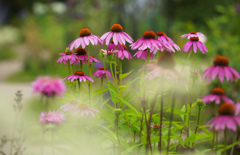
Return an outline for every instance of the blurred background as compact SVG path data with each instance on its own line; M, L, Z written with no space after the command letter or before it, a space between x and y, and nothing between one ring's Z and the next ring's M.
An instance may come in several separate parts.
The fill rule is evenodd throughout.
M10 119L15 117L10 115L7 121L4 116L8 115L12 111L12 105L14 102L14 93L18 90L22 90L23 96L23 103L28 103L32 96L32 92L30 83L39 75L48 75L64 77L68 74L66 66L55 63L59 57L59 53L63 53L65 49L78 35L81 28L89 28L94 35L100 36L109 31L112 24L117 23L121 24L125 32L129 34L136 41L147 30L152 30L156 32L165 32L181 49L187 41L187 38L181 39L180 35L195 31L202 32L207 37L203 40L209 51L205 56L199 50L196 56L196 66L202 71L212 64L214 57L218 55L223 55L228 57L230 61L230 66L240 72L240 31L239 27L240 21L240 1L234 0L221 0L215 1L203 0L199 1L187 0L83 0L65 0L60 1L48 0L0 0L0 79L1 117L0 121L5 123L0 131L0 136L10 133L9 129L13 124ZM223 85L227 92L229 97L238 100L240 84L238 80L232 84L224 83ZM124 60L123 70L126 72L135 69L136 73L140 67L142 62L135 60L128 61ZM177 64L183 66L188 54L176 51L175 56ZM206 91L199 96L205 95L210 92L215 83L214 82L205 88L200 88L197 92ZM98 57L100 46L91 47L91 54ZM130 51L129 47L128 50L133 54L137 51Z

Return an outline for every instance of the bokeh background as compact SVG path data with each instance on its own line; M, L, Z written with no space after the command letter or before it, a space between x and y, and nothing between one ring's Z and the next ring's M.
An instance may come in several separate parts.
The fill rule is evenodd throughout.
M206 37L204 41L207 47L209 52L204 55L199 51L196 55L196 67L202 71L211 64L215 56L219 55L223 55L229 58L231 66L240 72L240 31L239 27L240 21L240 1L234 0L221 0L215 1L203 0L199 1L187 0L81 0L65 0L60 1L48 0L0 0L0 106L0 119L1 123L0 136L7 135L11 135L15 114L12 105L14 102L14 93L18 90L22 90L23 96L23 104L33 111L37 109L33 104L32 106L28 103L39 102L31 98L34 98L31 87L31 82L40 75L48 75L64 77L68 74L65 66L56 63L60 53L64 52L65 48L77 37L81 28L89 28L94 35L100 36L109 31L112 24L117 23L121 24L123 28L135 41L142 36L143 32L147 30L152 30L156 32L165 32L181 49L187 40L186 38L181 39L180 36L191 31L196 31L204 33ZM234 81L233 84L223 83L223 87L226 89L227 95L237 101L239 95L240 81ZM136 73L142 65L140 61L134 60L124 60L123 71L127 72L133 69ZM182 67L187 57L187 53L175 52L175 58L179 68ZM204 88L200 87L197 92L202 95L196 95L196 98L208 93L216 83L206 84ZM101 46L95 46L90 49L92 54L97 58ZM34 154L34 147L27 150L28 154ZM38 109L36 113L32 112L38 119L39 113L42 109ZM33 138L26 143L37 143ZM131 51L129 47L128 50L133 54L137 51ZM209 115L205 120L209 119L211 115ZM34 124L28 123L28 127ZM187 68L185 73L189 74ZM187 64L189 66L190 60Z

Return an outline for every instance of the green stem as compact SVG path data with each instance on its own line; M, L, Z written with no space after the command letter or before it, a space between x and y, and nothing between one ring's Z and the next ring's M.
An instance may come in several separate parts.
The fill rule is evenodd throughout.
M70 60L68 60L68 67L69 75L71 75L71 71L70 64Z
M122 61L123 60L119 59L120 63L120 77L122 74ZM122 86L122 79L120 79L120 86Z
M190 56L192 52L189 52L187 59L185 62L185 63L180 73L182 74L183 71Z
M150 55L150 49L147 48L147 63L149 63Z
M157 58L156 59L160 58L159 57L159 55L160 51L158 49L157 51Z
M102 55L102 59L103 65L104 68L107 81L108 83L108 77L106 71L105 63L105 59L104 55Z
M101 95L101 106L102 108L103 100L103 92ZM103 89L103 76L101 79L101 89ZM106 76L107 76L107 75L106 74Z
M83 71L82 67L83 65L81 59L80 61L80 71Z
M88 64L88 74L91 78L91 72L89 59L90 55L89 54L89 48L90 47L86 46L87 50L87 54L88 58L87 62ZM89 107L91 103L91 87L90 89L91 85L91 81L90 80L88 85L89 91Z
M218 131L216 131L216 146L215 144L216 148L215 154L217 154L218 142Z
M53 155L54 155L54 142L53 129L52 130L52 147Z
M72 68L72 72L74 75L74 66L72 65L71 64Z
M214 149L215 140L215 137L216 131L214 129L213 133L212 146L212 153Z
M121 145L118 131L119 117L120 116L116 116L116 122L117 120L116 127L116 132L119 145L119 150L121 150Z
M81 102L82 101L81 94L81 83L78 79L78 83L79 93L79 101Z
M195 133L196 135L199 127L200 118L201 110L202 106L199 106L198 116L197 125L195 131ZM194 145L192 146L195 146L195 142L194 140Z
M224 150L225 154L226 155L227 155L227 129L225 129L224 132L225 145L224 146L225 152Z
M161 108L160 113L160 130L159 135L158 150L161 155L162 144L161 146L162 140L162 129L161 125L162 127L163 117L163 109L164 95L164 80L162 84L161 100L161 105L160 110Z
M91 103L91 98L92 86L92 82L89 81L89 107ZM92 64L90 64L90 72L89 76L91 77Z

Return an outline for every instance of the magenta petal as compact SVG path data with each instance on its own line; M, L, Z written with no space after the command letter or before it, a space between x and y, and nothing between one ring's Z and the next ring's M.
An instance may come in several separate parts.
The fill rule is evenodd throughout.
M203 72L203 78L204 80L207 76L208 74L209 76L209 72L210 72L213 67L214 69L214 66L212 66L208 68Z
M219 72L218 76L221 83L224 81L224 74L223 67L219 67Z
M217 66L212 70L211 75L212 75L212 79L213 81L216 77L219 71L219 66Z
M195 40L193 43L193 49L194 53L197 53L197 42Z

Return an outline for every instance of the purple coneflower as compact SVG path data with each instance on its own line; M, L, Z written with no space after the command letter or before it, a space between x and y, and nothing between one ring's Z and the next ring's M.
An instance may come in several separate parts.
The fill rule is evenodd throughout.
M181 50L180 47L173 42L172 39L171 39L163 32L157 32L156 35L158 36L158 40L162 41L163 42L168 43L170 46L172 51L174 52L176 51L172 48L174 48L179 51Z
M204 55L207 51L208 53L208 51L205 45L201 42L200 42L198 37L192 37L191 36L190 41L186 42L187 43L183 46L183 50L181 51L186 52L191 52L193 50L195 54L197 52L197 48L199 48L199 49Z
M124 48L121 50L122 49L118 49L118 56L122 61L124 58L124 57L128 59L128 60L132 58L131 53L127 51L127 47L123 44L120 45Z
M93 45L97 45L99 43L101 45L102 45L102 41L101 41L100 37L96 36L97 35L92 35L91 31L89 29L85 28L84 28L80 30L79 34L79 38L75 39L69 46L71 51L72 51L74 47L75 49L79 47L79 46L83 46L81 47L84 48L89 45L90 42Z
M181 38L189 37L187 38L190 39L192 37L197 37L201 36L205 37L205 35L200 32L194 31L190 31L190 33L182 35Z
M113 39L107 46L107 51L116 50L116 45L113 43ZM122 44L119 44L117 45L118 49L117 50L124 50L123 46L120 45Z
M135 58L139 59L141 58L146 61L147 57L147 50L143 50L145 51L137 51L134 55L133 57L137 57ZM152 53L150 53L150 59L154 59L154 57Z
M51 97L53 97L57 95L62 96L64 93L66 89L64 82L63 83L62 79L56 78L52 78L48 76L41 76L43 77L38 77L32 84L33 92L36 93L40 93L44 96Z
M238 115L240 111L240 99L239 102L235 104L235 110L236 108L235 115Z
M213 88L212 93L207 95L203 97L202 102L204 103L208 103L215 102L216 104L220 104L221 100L221 99L226 102L229 103L235 104L234 103L231 99L230 99L225 96L225 92L224 89L216 87L217 88Z
M100 67L99 70L96 71L93 73L93 76L96 76L97 78L102 78L103 77L103 78L106 78L106 74L107 74L107 76L111 78L112 77L110 72L106 70L106 72L105 72L105 68L104 67ZM105 74L105 73L107 73Z
M160 129L160 125L161 124L156 124L156 126L153 122L150 126L152 128L156 129ZM164 123L161 127L164 127L165 125Z
M92 64L93 62L98 63L101 61L97 59L93 56L89 56L89 63Z
M108 32L104 34L101 36L101 40L105 41L106 45L108 45L110 41L110 40L113 36L113 41L116 47L119 44L124 44L125 46L126 42L126 41L130 43L130 45L133 41L133 40L127 33L123 32L123 29L121 25L119 24L113 24L111 27L110 32Z
M78 57L76 55L78 54L74 53L70 52L71 51L67 52L65 50L65 53L62 53L58 54L62 56L57 60L57 63L61 64L63 62L66 66L66 64L69 60L71 65L72 65L74 61L78 61Z
M209 83L212 79L213 81L218 75L218 78L221 83L223 82L225 77L227 81L231 80L232 81L237 78L240 78L240 76L238 72L234 69L229 66L228 67L229 62L228 58L223 56L217 56L214 60L214 65L206 69L203 73L203 79L208 78Z
M84 104L80 104L78 105L77 105L75 109L72 111L72 115L76 115L77 113L81 113L81 115L82 117L85 113L86 115L91 114L94 118L95 116L96 115L92 112L96 112L100 113L98 110L90 108L86 105Z
M235 108L233 104L229 103L223 103L220 107L218 112L219 114L210 120L207 124L208 125L210 125L210 130L212 129L216 131L221 130L230 129L228 130L233 130L235 132L237 128L237 126L240 126L240 117L236 115L235 110Z
M88 57L87 53L85 49L81 47L79 47L75 50L77 51L75 52L78 59L72 62L73 63L77 65L80 63L81 60L82 64L86 64L88 59Z
M156 54L157 50L158 50L162 51L166 49L166 50L171 51L171 50L168 44L166 43L164 43L156 39L156 35L154 31L148 30L149 31L145 31L143 35L143 38L138 39L136 42L130 45L131 46L131 50L136 50L136 49L140 50L144 50L148 49L155 54Z
M39 121L45 124L49 124L52 123L56 125L58 125L64 121L65 121L65 117L64 114L58 111L51 111L47 112L43 112L41 113Z
M88 76L90 75L84 75L84 72L82 71L75 71L75 73L64 78L64 80L67 79L67 80L71 80L72 83L73 81L78 79L79 81L80 82L85 81L83 82L89 81L94 82L94 80L90 77Z
M81 104L79 102L75 100L71 100L70 102L62 106L61 107L62 110L65 111L70 111L74 110L76 105Z

